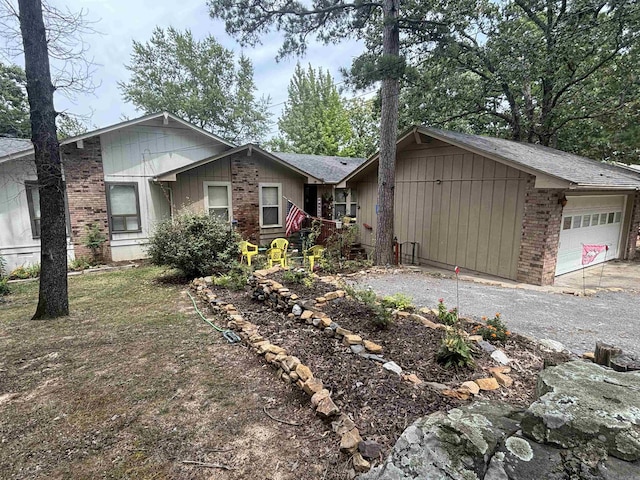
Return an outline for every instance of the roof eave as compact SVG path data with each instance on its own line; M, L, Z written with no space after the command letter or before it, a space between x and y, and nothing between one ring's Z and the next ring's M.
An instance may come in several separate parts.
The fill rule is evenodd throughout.
M593 184L579 183L577 184L573 184L568 188L571 190L604 190L627 191L640 191L640 184L636 185L611 185Z

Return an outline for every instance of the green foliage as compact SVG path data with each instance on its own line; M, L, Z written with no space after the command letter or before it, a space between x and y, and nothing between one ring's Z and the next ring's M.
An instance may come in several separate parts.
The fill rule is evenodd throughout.
M442 340L440 348L436 355L436 360L446 368L454 367L459 368L472 368L475 364L472 354L471 348L464 336L461 330L453 327L448 327L446 333Z
M56 123L58 138L60 141L70 137L78 136L88 132L88 127L79 117L61 112L56 119Z
M165 220L158 225L149 240L148 253L152 263L177 268L190 278L208 275L228 270L236 261L239 253L239 238L231 229L229 224L206 214L196 214L185 210L179 213L172 219Z
M356 271L363 268L367 268L371 266L371 262L366 260L354 259L349 259L349 255L352 247L356 240L358 231L356 225L344 225L341 229L336 231L325 241L325 252L319 263L322 270L328 273L336 273Z
M503 343L507 340L511 333L501 319L501 314L497 312L494 318L487 320L486 317L481 318L486 321L486 325L479 325L473 328L474 333L482 336L484 340L501 342Z
M449 326L455 326L459 321L458 310L455 308L447 310L443 300L441 297L438 304L438 317L441 322L442 323Z
M127 68L131 74L130 80L119 84L124 99L131 102L138 108L148 113L167 110L234 143L244 143L248 141L259 141L269 129L268 98L256 99L252 64L247 57L241 56L236 67L233 52L225 48L211 35L200 41L195 40L189 30L181 32L171 27L165 30L157 26L150 40L145 43L134 41L130 64Z
M83 245L92 250L93 260L95 263L100 255L102 247L107 240L107 238L102 232L99 227L99 225L95 223L90 224L86 225L85 230L86 230L86 234L83 240Z
M357 290L350 285L345 285L345 293L356 300L361 302L371 310L373 314L372 320L374 324L380 328L388 328L393 320L392 314L391 310L383 306L377 297L374 291L370 289Z
M302 269L297 270L289 270L284 272L282 277L284 281L290 283L299 284L309 288L313 286L314 280L313 276L306 270Z
M236 263L229 271L228 273L214 277L214 284L228 289L237 291L244 290L251 272L248 266L244 266Z
M92 266L92 262L84 256L76 256L69 264L69 269L73 271L81 271L87 269Z
M414 310L415 306L413 305L411 297L401 293L398 293L393 295L384 297L381 301L381 304L385 307L390 308L396 310L406 311L410 311Z
M8 281L9 279L6 275L6 261L4 257L0 253L0 297L6 295L10 293L10 289L8 285Z
M35 263L24 266L20 266L10 272L9 278L14 279L22 279L37 278L40 273L40 263Z
M6 65L0 62L0 135L5 135L25 138L29 138L31 133L29 111L29 107L26 90L26 78L24 70L20 67L16 65Z
M640 31L640 2L613 2L605 7L587 0L532 2L482 0L478 2L407 2L404 13L415 18L438 17L450 29L433 43L426 39L424 29L407 29L405 41L418 61L408 70L401 100L400 124L404 126L419 123L472 133L487 134L533 143L554 146L596 158L638 160L640 152L640 139L632 134L638 118L640 60L638 38ZM378 42L377 32L371 30L370 49Z

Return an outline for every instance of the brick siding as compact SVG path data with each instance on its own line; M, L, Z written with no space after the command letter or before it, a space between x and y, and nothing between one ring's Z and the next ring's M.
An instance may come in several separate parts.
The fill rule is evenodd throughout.
M233 156L231 160L232 197L233 217L237 221L237 231L245 240L249 240L253 242L258 242L260 238L259 209L259 175L256 157L246 155L246 153L240 153Z
M527 182L521 238L520 250L517 273L517 281L539 285L552 285L554 281L559 243L559 239L562 214L562 205L557 202L563 197L563 190L553 189L534 189L535 177L530 177Z
M97 224L107 240L102 249L101 260L106 261L111 261L107 208L103 166L101 154L100 137L92 137L83 141L83 148L77 148L75 143L62 147L62 158L64 169L71 228L71 236L76 257L83 256L92 257L92 251L83 245L87 232L87 225Z
M624 258L628 260L634 260L638 254L637 249L638 234L640 227L640 192L636 192L634 196L634 201L631 214L631 220L628 233L627 246Z

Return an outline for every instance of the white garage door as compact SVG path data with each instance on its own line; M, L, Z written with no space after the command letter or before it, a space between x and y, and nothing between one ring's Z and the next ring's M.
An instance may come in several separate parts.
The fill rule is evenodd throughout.
M568 196L566 205L563 210L556 274L558 275L582 268L582 244L589 244L608 245L609 251L600 253L590 265L617 258L621 236L622 222L624 212L625 196L619 196Z

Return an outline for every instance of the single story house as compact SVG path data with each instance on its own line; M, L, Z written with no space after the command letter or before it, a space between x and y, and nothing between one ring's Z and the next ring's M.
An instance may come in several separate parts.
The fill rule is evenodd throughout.
M501 139L416 126L403 133L398 139L395 187L394 226L397 241L405 246L403 253L404 261L409 260L415 242L417 262L450 268L454 266L531 284L551 285L557 275L581 269L582 244L608 245L608 251L598 254L594 263L615 259L633 259L636 255L636 244L640 222L640 173L546 147ZM362 245L370 249L375 247L378 155L374 155L345 177L337 186L358 191L358 222Z
M166 111L123 122L61 141L61 152L68 207L68 257L89 256L91 252L83 243L89 225L97 225L108 239L103 248L103 256L106 261L123 261L144 258L146 244L155 224L183 207L219 215L233 223L244 237L263 244L283 234L287 203L285 197L306 208L308 213L317 215L318 197L333 198L336 183L365 160L289 154L273 154L251 144L238 147ZM40 261L40 219L39 198L32 145L29 140L0 137L0 254L6 259L8 269ZM349 200L343 191L338 191L344 199L345 207Z

